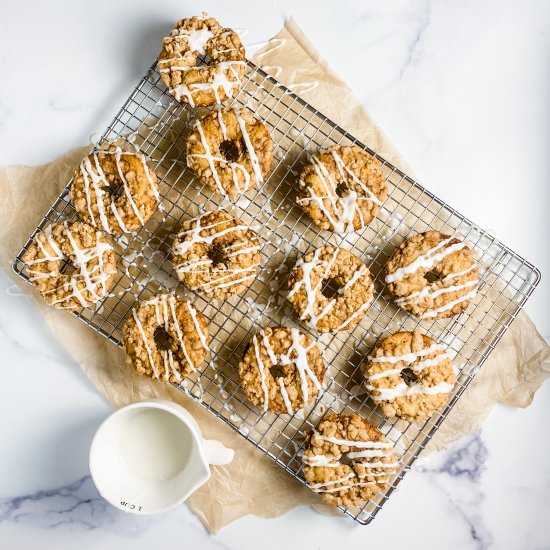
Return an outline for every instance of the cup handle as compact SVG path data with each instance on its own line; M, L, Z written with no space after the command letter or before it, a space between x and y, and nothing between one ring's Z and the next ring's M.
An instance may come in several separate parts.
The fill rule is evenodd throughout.
M234 450L226 447L219 441L215 440L202 440L202 448L205 458L209 465L215 465L219 466L228 464L233 460L234 454Z

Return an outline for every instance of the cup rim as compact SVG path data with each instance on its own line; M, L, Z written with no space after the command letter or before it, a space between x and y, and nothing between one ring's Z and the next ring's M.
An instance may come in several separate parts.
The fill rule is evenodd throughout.
M103 499L116 508L127 513L132 513L138 515L156 515L170 510L183 503L189 496L210 479L211 475L211 471L208 463L205 458L202 448L202 435L197 427L177 409L181 408L186 414L191 414L179 404L164 400L159 399L157 400L148 400L131 403L116 410L106 417L97 428L91 442L90 446L88 464L89 469L92 480L96 488ZM146 512L141 512L122 506L119 502L107 497L102 491L97 481L98 477L98 473L94 464L94 455L97 451L98 441L102 431L117 417L122 416L130 411L137 409L157 409L162 410L174 416L189 429L197 446L199 456L206 473L205 477L196 481L185 495L168 505Z

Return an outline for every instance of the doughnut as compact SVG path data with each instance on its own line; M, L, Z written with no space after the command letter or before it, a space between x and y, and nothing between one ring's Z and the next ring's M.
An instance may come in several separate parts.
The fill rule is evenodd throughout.
M75 310L91 306L107 295L117 271L115 253L113 247L97 229L85 223L64 221L50 225L36 235L22 259L25 265L25 270L32 283L48 304L64 310Z
M261 258L260 253L260 242L252 230L239 219L222 210L215 210L183 223L183 229L176 235L172 248L173 264L178 278L188 287L215 299L223 300L233 295L242 293L252 284L259 270Z
M328 245L310 252L298 260L290 274L287 283L288 293L287 298L303 321L311 328L321 332L336 332L353 329L361 320L366 313L373 300L374 287L369 270L360 259L347 250Z
M245 110L218 110L207 115L197 121L193 132L187 142L187 164L208 187L224 196L232 197L253 189L262 183L270 170L273 158L273 142L264 124Z
M366 387L372 400L378 405L386 417L399 417L408 421L421 420L431 416L446 404L448 397L456 382L456 378L451 360L441 345L428 336L419 332L398 332L379 341L372 351L363 370L366 381Z
M415 235L403 242L386 264L386 277L387 289L397 305L421 319L439 319L454 316L464 311L476 295L479 279L474 256L464 241L432 230Z
M118 146L112 146L107 150L94 151L84 158L74 176L71 188L72 201L79 217L84 221L108 233L118 235L123 233L136 231L145 224L156 210L160 200L157 177L144 156L135 152L125 152Z
M181 297L167 294L161 294L134 307L123 329L123 344L127 364L135 369L136 373L140 376L144 375L159 380L178 383L199 369L208 351L210 338L207 322L201 312L197 310L191 302Z
M158 64L160 75L170 94L178 101L182 101L192 106L207 106L221 103L232 97L239 91L246 69L245 51L238 34L231 29L221 27L217 20L206 15L180 19L169 35L164 38Z
M387 188L380 162L357 146L335 146L329 149L321 150L309 157L309 162L303 169L299 178L299 185L297 201L316 224L322 228L341 234L358 231L364 228L374 219L387 195Z
M387 488L390 476L396 473L398 462L392 451L392 443L388 441L378 429L356 414L342 415L330 413L316 426L315 430L307 432L303 459L303 473L308 486L322 497L323 501L333 506L361 506L368 500Z
M276 413L287 413L291 415L313 402L321 388L326 366L314 341L307 335L294 328L274 327L263 329L253 337L239 365L239 373L242 387L251 402L265 411L269 410Z

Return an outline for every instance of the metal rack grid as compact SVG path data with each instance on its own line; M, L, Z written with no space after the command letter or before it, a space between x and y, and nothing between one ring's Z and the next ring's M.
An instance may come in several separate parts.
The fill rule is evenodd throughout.
M301 456L304 430L313 428L328 410L359 413L379 428L396 446L401 468L387 489L360 509L342 508L343 512L364 525L373 519L444 420L537 285L541 275L536 268L479 227L455 211L251 62L241 90L229 106L249 109L266 124L275 144L274 167L261 189L248 193L233 204L203 186L185 164L185 143L194 119L209 109L194 109L169 97L154 65L144 76L106 130L96 147L118 138L130 142L150 158L159 177L162 205L142 230L118 238L115 246L120 256L119 271L111 294L95 307L73 313L120 347L123 324L134 304L160 291L189 296L208 319L212 338L210 364L178 386L246 438L303 483ZM364 320L352 331L329 335L314 335L329 367L322 392L315 405L290 417L261 411L249 403L240 387L236 368L250 338L260 327L280 324L294 326L300 323L281 293L289 269L304 252L327 243L339 244L356 254L370 267L375 283L375 299ZM478 294L466 312L452 319L420 322L393 305L384 295L383 266L397 245L412 232L421 232L430 228L454 233L472 244L478 258L481 281ZM444 410L421 424L385 418L362 392L361 360L379 337L397 330L420 330L445 343L458 366L457 383ZM182 287L174 276L169 254L171 235L178 230L183 220L220 206L232 211L259 233L262 241L262 272L245 294L217 304ZM381 161L390 193L379 215L362 233L340 238L316 227L295 202L296 177L311 151L335 144L358 145ZM70 200L70 181L14 261L14 271L28 281L21 259L35 233L59 219L77 218ZM311 334L307 326L299 328Z

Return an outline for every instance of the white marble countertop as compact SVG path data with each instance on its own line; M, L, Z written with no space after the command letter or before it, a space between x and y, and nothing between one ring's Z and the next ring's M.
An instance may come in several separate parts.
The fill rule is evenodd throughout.
M61 1L4 4L0 21L0 165L44 163L72 147L87 143L90 135L103 129L158 52L160 41L175 20L206 9L226 25L249 28L245 44L267 39L292 15L332 66L349 82L414 168L420 181L468 217L480 222L547 274L550 267L547 241L550 168L547 159L550 148L549 103L550 4L543 0L419 1L292 1L204 2L201 6L174 0L143 2L97 0L89 3ZM19 295L4 274L0 272L0 379L3 394L0 404L0 548L151 548L156 542L166 548L331 548L337 544L358 548L361 543L383 548L535 549L549 547L550 440L539 437L547 432L550 385L545 384L525 411L498 406L477 433L415 468L370 527L355 526L351 521L323 517L304 507L276 520L244 518L211 538L185 505L160 517L140 518L119 512L101 500L90 480L87 465L88 445L96 426L112 410L52 336L29 299ZM545 278L526 307L544 336L550 337L550 283Z

